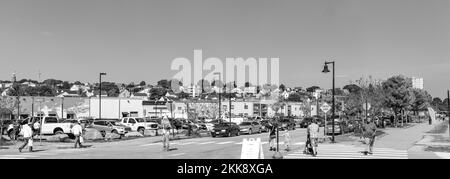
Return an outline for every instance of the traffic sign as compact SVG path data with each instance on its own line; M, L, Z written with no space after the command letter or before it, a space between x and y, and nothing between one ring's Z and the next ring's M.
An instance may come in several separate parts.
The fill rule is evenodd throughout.
M323 112L326 113L331 109L331 106L326 103L324 103L324 105L323 103L321 107L320 107Z

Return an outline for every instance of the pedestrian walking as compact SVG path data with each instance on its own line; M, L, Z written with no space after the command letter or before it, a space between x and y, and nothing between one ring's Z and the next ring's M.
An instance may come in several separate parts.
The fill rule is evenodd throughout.
M272 120L268 122L269 126L269 145L270 149L268 150L272 151L276 151L275 143L276 135L276 127L277 127L273 120Z
M317 123L316 119L312 119L311 123L310 124L307 129L307 135L309 138L310 146L312 147L312 151L313 151L312 155L315 156L317 155L318 141L319 135L319 131L320 129L318 124Z
M372 156L373 152L373 148L375 140L377 127L376 126L371 118L369 118L368 117L367 122L364 126L364 135L366 146L366 150L364 151L364 155L371 154Z
M83 140L82 137L83 130L81 126L79 121L76 121L74 125L71 130L72 133L75 137L75 141L74 148L77 148L78 144L80 148L84 148L84 147L81 142Z
M33 124L30 122L26 123L26 121L24 121L24 125L23 123L22 127L20 131L20 134L23 135L24 143L18 150L20 151L18 152L22 152L23 148L28 145L29 152L33 152L33 132L31 127L29 127Z
M40 134L40 125L39 120L36 120L33 125L33 132L34 130L33 136L41 135Z
M287 128L282 136L284 137L284 144L286 148L285 150L288 151L292 150L290 148L291 143L290 130L288 129Z
M167 116L166 116L162 119L161 124L163 128L162 140L163 144L163 151L170 151L170 133L171 125L169 120Z

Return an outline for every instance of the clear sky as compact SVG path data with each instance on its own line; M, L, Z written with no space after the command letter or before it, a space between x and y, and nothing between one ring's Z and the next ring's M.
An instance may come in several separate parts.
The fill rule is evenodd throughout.
M229 57L280 57L280 81L288 86L299 86L306 87L318 85L324 88L331 88L331 74L322 74L323 62L328 59L336 61L337 87L341 87L350 81L369 75L382 79L397 74L424 78L425 88L434 96L444 97L446 90L450 88L450 0L282 0L278 1L268 0L154 0L114 0L0 0L0 79L9 80L12 72L16 72L19 79L26 78L37 79L39 69L42 73L41 79L53 78L71 81L96 82L99 72L107 72L106 81L125 82L139 82L144 80L148 83L155 83L160 79L172 77L177 71L170 71L170 64L175 57L185 57L193 60L193 49L203 49L203 58L212 57L224 58Z

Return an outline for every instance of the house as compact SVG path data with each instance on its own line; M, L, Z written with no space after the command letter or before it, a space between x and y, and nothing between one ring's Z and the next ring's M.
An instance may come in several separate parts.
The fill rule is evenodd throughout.
M129 90L123 89L122 89L118 96L120 98L130 98L131 96L131 92L127 91Z
M131 95L130 98L138 99L147 100L149 100L147 99L151 96L149 94L145 93L135 93Z
M32 87L36 87L36 84L35 84L31 82L26 82L22 83L22 85Z
M60 94L55 97L80 97L79 93L77 92L79 91L65 91Z

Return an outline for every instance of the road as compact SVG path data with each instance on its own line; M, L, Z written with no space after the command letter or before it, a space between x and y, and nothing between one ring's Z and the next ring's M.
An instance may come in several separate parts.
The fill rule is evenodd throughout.
M57 149L39 150L39 147L35 147L38 151L31 153L27 152L19 153L16 151L0 154L0 158L5 158L18 159L22 158L57 159L108 159L112 158L117 159L239 159L241 152L242 142L244 138L261 138L263 146L264 154L265 158L271 158L274 152L269 151L268 137L268 133L261 133L263 134L243 135L232 137L206 137L189 139L177 140L171 142L171 151L168 152L162 151L162 144L160 141L161 137L142 138L133 140L104 143L88 143L92 147L80 149L72 149L73 144L61 144ZM303 146L306 139L306 129L297 129L290 132L292 148L299 150ZM285 148L283 140L284 138L280 136L280 150ZM280 131L280 135L284 133Z
M264 159L271 159L275 152L269 150L268 132L263 134L244 135L232 137L216 137L218 138L206 137L189 139L177 140L171 142L171 151L168 152L162 151L161 137L152 137L121 141L96 143L86 143L93 146L88 148L78 149L73 149L73 143L57 143L58 147L48 148L36 146L37 152L30 153L28 152L20 153L14 148L4 150L0 150L0 159L23 159L27 158L32 159L104 159L239 159L241 154L242 142L244 138L261 138L263 147ZM318 152L318 156L313 158L324 159L400 159L417 158L417 156L433 157L422 152L418 153L411 150L415 142L421 139L424 131L427 131L433 127L426 124L420 124L413 127L405 129L394 128L384 130L389 134L376 141L374 149L374 155L365 156L360 152L364 151L364 145L359 142L355 141L350 142L340 141L336 143L328 143L319 144ZM284 151L284 137L280 136L280 150L285 159L309 159L313 157L302 153L306 139L306 129L297 129L290 132L291 140L291 152ZM280 135L284 133L280 131Z

